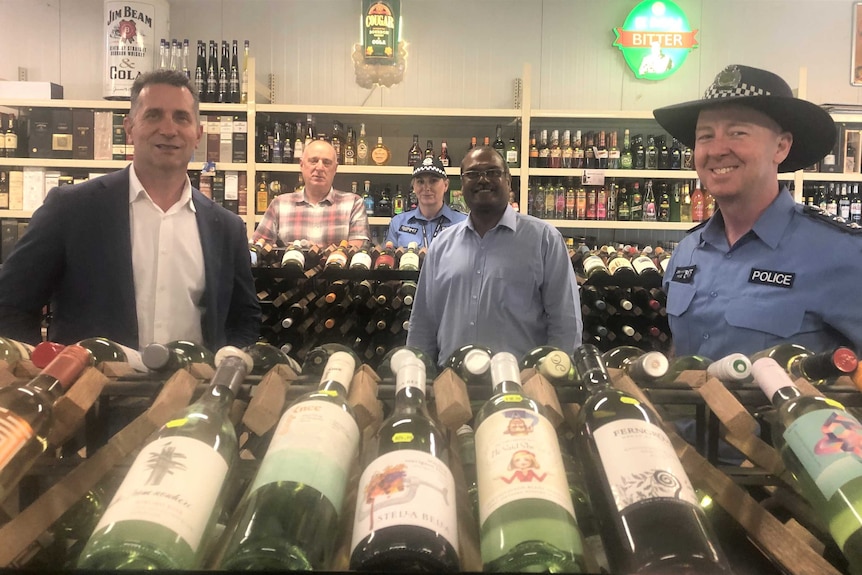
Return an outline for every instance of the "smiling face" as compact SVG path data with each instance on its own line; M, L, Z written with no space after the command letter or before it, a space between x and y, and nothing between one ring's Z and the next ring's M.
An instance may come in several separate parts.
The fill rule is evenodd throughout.
M194 98L187 88L167 84L154 83L145 86L140 92L129 114L123 122L129 141L135 145L134 162L136 172L140 174L154 173L163 174L185 174L192 155L201 138L202 131L194 105Z
M511 180L505 163L499 153L491 147L482 146L473 149L468 152L461 164L462 188L464 200L471 211L481 215L502 215L508 205Z
M792 143L792 134L783 131L777 123L765 114L748 107L737 105L723 105L701 111L695 133L694 164L701 182L717 200L753 199L759 196L771 198L777 190L777 173L779 164L787 157Z

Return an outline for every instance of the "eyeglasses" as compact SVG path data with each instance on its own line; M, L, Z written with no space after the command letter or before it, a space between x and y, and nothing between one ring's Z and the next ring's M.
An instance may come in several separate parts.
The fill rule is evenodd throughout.
M478 180L483 177L489 180L493 180L500 179L503 175L503 170L499 169L489 169L487 170L470 170L461 173L462 178L472 180Z

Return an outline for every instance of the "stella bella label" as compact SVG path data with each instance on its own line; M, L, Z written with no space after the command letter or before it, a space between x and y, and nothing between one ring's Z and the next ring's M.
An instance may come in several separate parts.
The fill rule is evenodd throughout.
M110 99L126 99L130 97L132 84L139 75L153 69L155 52L157 11L163 19L167 14L167 7L162 0L141 2L118 2L106 1L104 5L105 39L105 64L103 72L103 97Z

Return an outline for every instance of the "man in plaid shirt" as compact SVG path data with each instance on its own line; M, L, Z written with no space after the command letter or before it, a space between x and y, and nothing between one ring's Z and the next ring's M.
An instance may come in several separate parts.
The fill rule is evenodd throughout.
M253 235L252 241L262 240L275 245L287 245L295 240L306 239L318 245L337 244L346 238L350 244L358 248L369 239L368 221L362 198L353 193L336 190L332 186L337 169L337 154L331 144L322 140L314 140L305 149L299 164L305 185L300 191L276 196L269 206Z

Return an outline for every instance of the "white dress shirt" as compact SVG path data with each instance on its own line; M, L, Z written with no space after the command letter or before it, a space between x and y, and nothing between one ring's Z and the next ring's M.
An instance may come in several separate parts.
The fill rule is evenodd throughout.
M130 166L129 197L132 258L139 340L141 349L152 342L163 343L181 339L203 343L201 323L202 309L200 305L205 285L203 253L191 195L191 184L187 176L180 199L165 212L154 203L136 175L135 168Z

